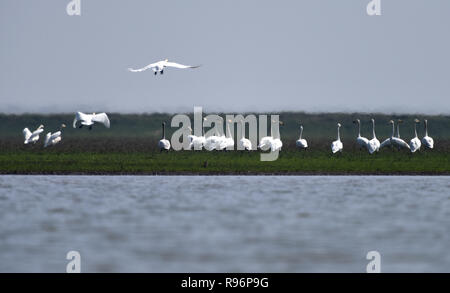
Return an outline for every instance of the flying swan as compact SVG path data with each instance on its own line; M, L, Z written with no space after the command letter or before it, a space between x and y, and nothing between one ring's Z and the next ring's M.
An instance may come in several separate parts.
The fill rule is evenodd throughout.
M95 113L91 114L85 114L81 112L77 112L74 119L73 124L73 128L76 128L76 125L79 120L81 123L79 127L80 129L84 126L89 126L89 130L91 130L94 123L100 123L104 125L105 127L110 128L110 122L108 117L106 113L102 113L98 114Z
M61 133L62 135L62 128L64 128L67 126L64 124L63 123L58 131L52 134L51 132L48 132L45 139L44 144L44 148L48 146L50 146L54 145L58 143L62 140Z
M41 125L33 132L31 132L28 128L24 128L22 132L23 132L24 138L24 144L28 144L31 143L35 144L39 139L39 135L44 131L44 127L45 126Z
M157 75L157 73L163 74L166 67L170 67L177 68L181 69L196 68L200 67L200 65L196 66L185 65L173 62L169 62L168 59L164 59L166 60L159 61L148 65L142 68L136 69L128 68L128 71L133 72L142 72L148 69L152 69L155 75Z

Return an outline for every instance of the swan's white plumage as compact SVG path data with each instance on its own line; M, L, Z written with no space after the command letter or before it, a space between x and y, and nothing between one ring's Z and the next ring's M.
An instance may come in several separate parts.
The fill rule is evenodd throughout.
M421 142L419 138L418 139L417 131L417 127L416 129L417 123L421 122L417 119L415 119L414 124L414 131L415 137L413 137L410 141L409 145L410 147L410 151L413 153L419 150L420 150L421 144Z
M331 144L331 150L333 154L338 152L342 152L343 148L343 143L341 142L340 135L340 129L341 125L339 122L337 125L337 140L333 141Z
M364 148L363 147L367 149L367 147L369 140L366 138L361 136L361 123L359 119L356 119L356 120L352 122L358 124L358 135L356 139L356 141L360 148Z
M426 148L433 149L434 147L434 142L433 138L429 137L428 134L427 121L425 118L424 122L425 126L425 135L422 139L422 143Z
M165 124L163 121L162 126L162 137L158 142L158 147L161 151L164 150L169 151L171 146L170 142L165 137Z
M39 140L39 136L44 130L44 126L42 125L40 125L35 131L31 132L28 128L24 128L22 132L24 136L24 144L35 143Z
M252 144L250 140L244 137L239 140L239 147L240 149L249 150L247 151L252 150Z
M201 66L197 66L185 65L173 62L170 62L166 59L164 60L153 63L150 64L144 67L136 69L130 68L127 69L131 72L141 72L150 69L152 69L155 73L160 72L160 73L167 67L171 67L181 69L193 68L197 68Z
M300 133L299 138L300 139L296 140L296 147L300 149L306 149L308 146L306 139L303 139L302 137L303 131L303 127L301 124L300 129Z
M374 119L370 119L372 120L373 130L373 138L368 142L367 147L370 154L372 154L378 151L379 151L380 145L380 141L376 138L375 129L375 123Z
M258 146L258 148L264 151L266 151L270 149L272 144L273 138L268 136L266 137L261 138L260 142Z
M110 128L110 121L106 113L102 113L96 114L95 113L91 114L86 114L81 112L77 112L74 119L73 124L73 128L76 128L76 125L79 120L81 124L82 125L87 126L91 126L95 123L100 123L104 125L105 127Z

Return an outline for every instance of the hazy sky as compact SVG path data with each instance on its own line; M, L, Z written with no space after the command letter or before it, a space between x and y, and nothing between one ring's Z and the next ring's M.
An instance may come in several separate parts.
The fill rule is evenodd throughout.
M282 110L323 111L356 111L450 113L450 0L382 0L382 16L368 16L365 9L370 0L294 0L290 1L206 0L151 1L147 0L82 0L82 16L68 16L65 9L70 0L0 0L0 112L39 112L118 111L122 112L193 111L193 106L203 106L206 111L259 111L274 112ZM165 58L177 62L204 66L194 70L166 70L164 75L155 77L151 71L132 73L127 71L127 67L140 67Z

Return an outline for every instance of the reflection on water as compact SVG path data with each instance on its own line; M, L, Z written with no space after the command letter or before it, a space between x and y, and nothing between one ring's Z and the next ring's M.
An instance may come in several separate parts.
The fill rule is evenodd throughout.
M450 272L450 254L447 249L450 243L450 177L433 177L307 176L204 176L0 176L0 272L65 272L67 251L74 250L81 252L82 272L360 272L364 272L367 264L366 253L375 249L382 254L382 272Z

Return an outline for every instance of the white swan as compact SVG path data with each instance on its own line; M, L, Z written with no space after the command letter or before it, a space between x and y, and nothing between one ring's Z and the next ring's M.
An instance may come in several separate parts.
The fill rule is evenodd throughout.
M215 132L215 135L210 136L206 137L204 145L205 149L209 151L218 150L220 150L220 145L224 138L224 135L220 136L218 134L216 128L214 128ZM221 122L222 128L223 126L223 118L219 117L222 119ZM204 118L204 121L206 121L206 118Z
M35 131L31 132L28 128L24 128L22 132L23 132L24 138L24 144L28 144L31 143L35 144L39 139L39 135L44 131L44 126L42 125L40 125Z
M333 154L339 152L337 151L342 152L343 148L343 143L341 142L340 135L340 129L341 125L339 122L337 125L337 140L332 142L331 147L332 152Z
M223 139L221 145L221 149L234 148L234 140L231 134L230 127L229 129L229 124L230 123L233 122L230 120L227 121L230 122L226 124L226 135Z
M239 149L243 149L248 151L252 150L252 144L250 140L245 137L245 125L243 120L241 120L240 122L242 125L242 129L241 127L242 134L241 132L242 137L239 141Z
M190 135L188 136L190 140L189 149L192 149L193 146L195 151L196 149L201 150L204 145L206 141L204 134L204 130L203 125L202 123L202 136L196 136L192 134L192 129L193 128L189 127L190 133Z
M410 149L410 148L409 144L405 142L405 141L400 138L399 126L403 121L399 119L397 121L397 133L395 137L392 140L393 145L397 147L398 150L402 149L400 148L405 148Z
M378 151L380 147L380 143L378 139L376 138L375 129L375 121L372 117L371 122L372 120L373 130L373 138L368 142L367 147L368 145L368 150L370 154L374 154L373 153Z
M366 138L361 136L360 132L361 128L361 126L360 119L357 119L353 121L353 123L358 124L358 135L356 141L360 148L360 149L364 147L365 148L367 149L367 147L369 140Z
M300 125L300 133L299 138L296 142L296 144L297 148L301 149L305 149L309 147L308 146L306 139L303 139L302 137L303 129L303 125Z
M79 120L81 123L79 127L80 129L84 126L89 126L89 130L91 130L94 123L100 123L104 125L105 127L110 128L110 122L108 117L106 113L102 113L98 114L95 113L91 114L86 114L81 112L77 112L74 119L73 124L73 128L76 128L76 125Z
M280 151L282 147L282 141L278 138L274 138L272 132L272 126L271 128L271 134L272 135L261 138L258 148L264 151L266 151L270 149L272 152L276 151ZM283 126L283 122L279 121L279 124ZM272 124L276 122L272 120Z
M425 135L422 139L422 143L426 148L433 149L434 145L434 139L428 136L427 124L427 120L425 118L424 122L425 128Z
M169 151L171 146L169 140L165 139L165 122L163 122L162 125L162 137L160 141L159 139L158 146L161 152L162 151L164 150Z
M164 59L166 60L159 61L148 65L142 68L136 69L129 68L127 69L131 72L141 72L151 68L156 76L158 72L163 75L165 67L170 67L182 69L193 68L197 68L201 66L196 66L184 65L172 62L169 62L168 59Z
M392 132L391 136L383 141L380 145L380 149L381 149L388 146L393 146L393 140L395 136L395 129L394 122L395 121L391 120L387 123L390 124L392 124Z
M421 122L417 119L415 119L414 122L414 129L415 137L414 137L411 139L409 144L411 152L413 153L420 149L421 145L421 142L417 135L417 128L416 130L417 123L419 123Z
M64 124L62 124L59 131L56 132L52 134L51 132L47 133L44 144L44 148L48 146L52 146L57 144L58 143L62 140L62 128L64 128L67 126Z

